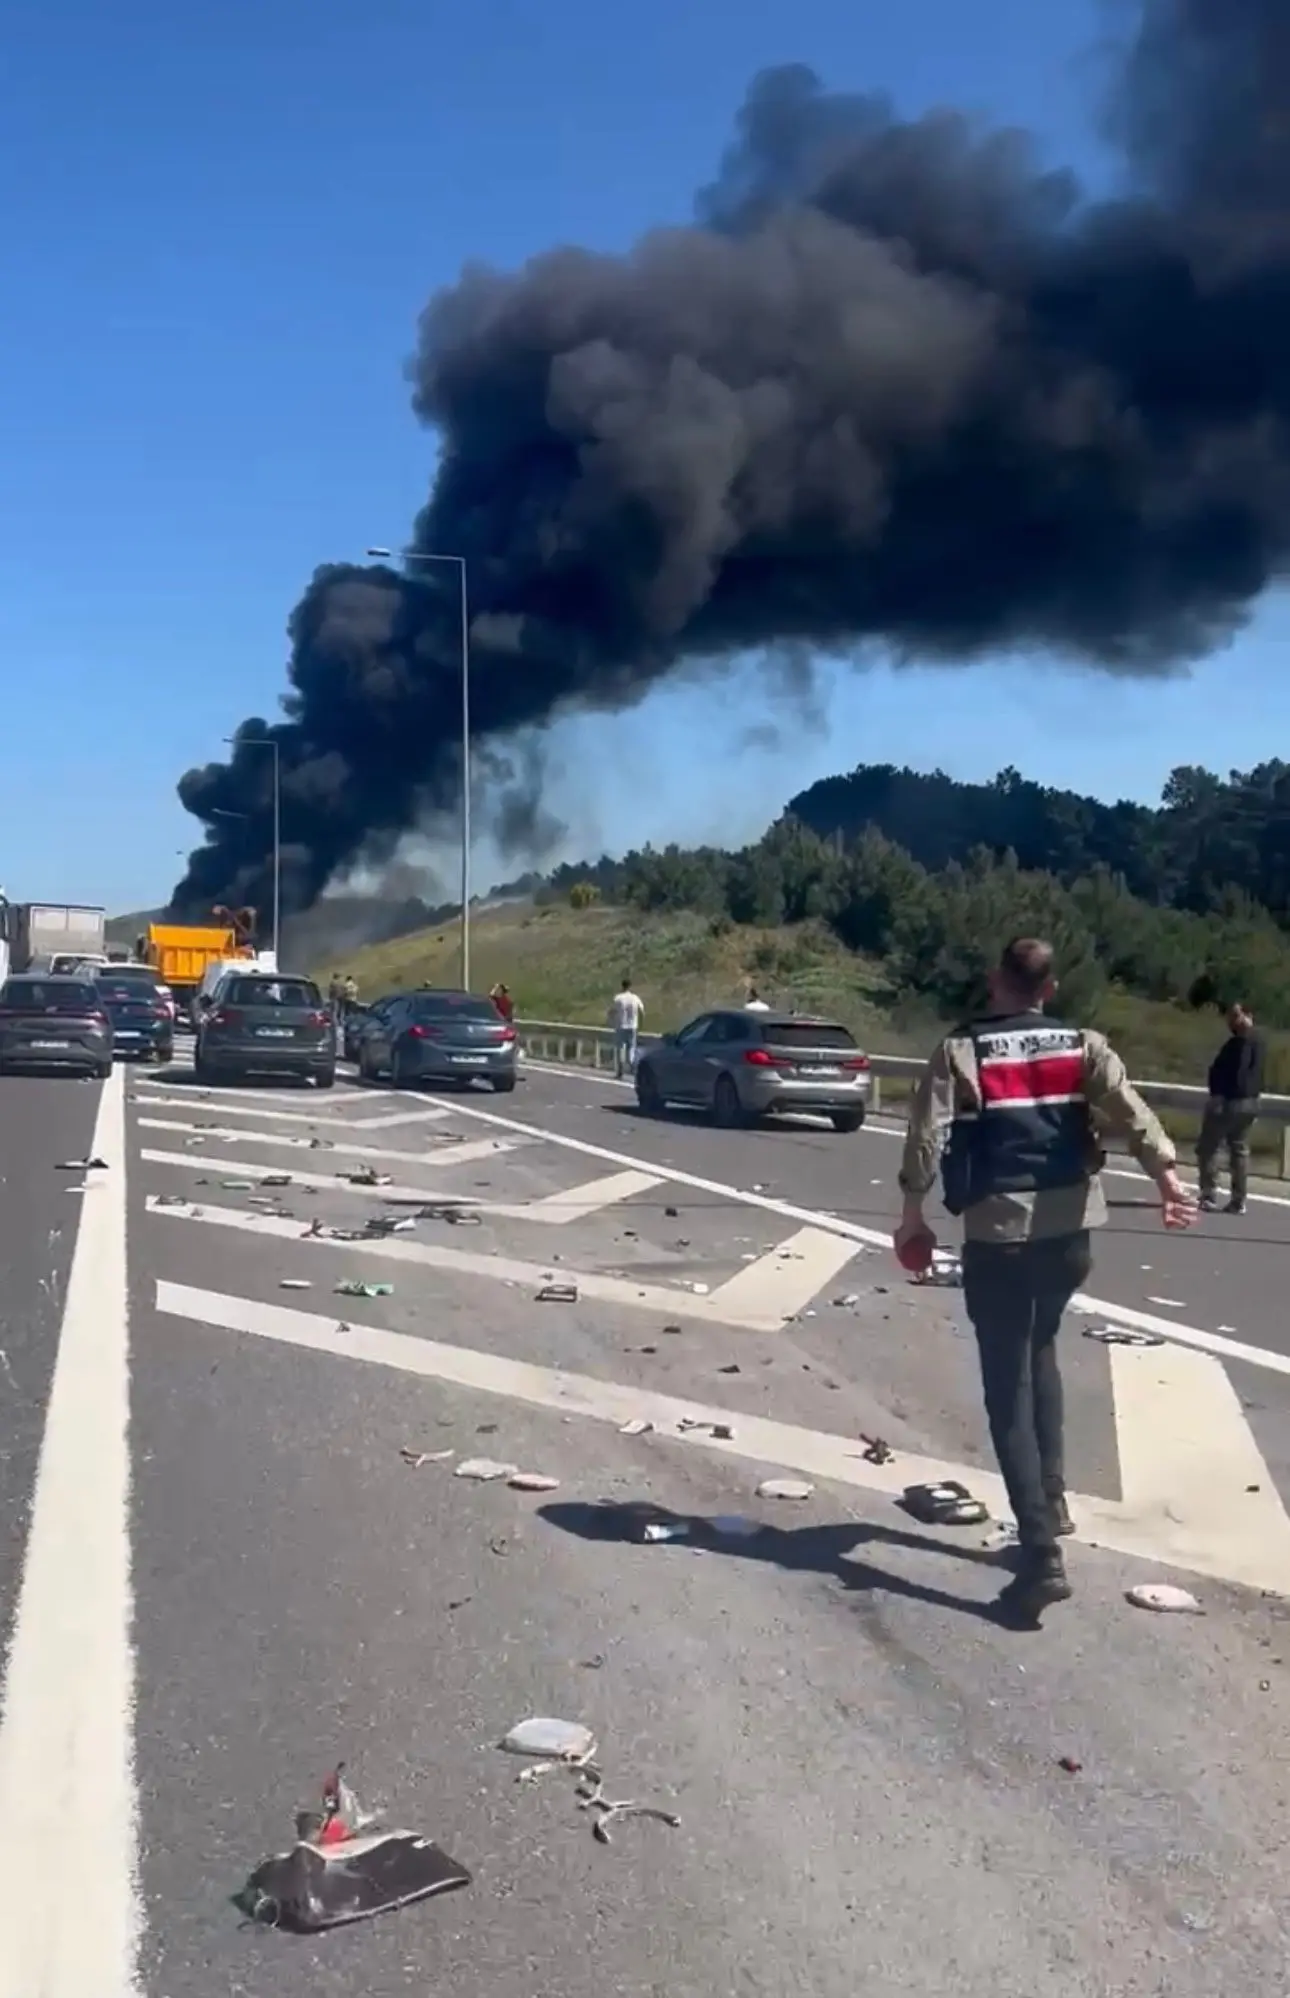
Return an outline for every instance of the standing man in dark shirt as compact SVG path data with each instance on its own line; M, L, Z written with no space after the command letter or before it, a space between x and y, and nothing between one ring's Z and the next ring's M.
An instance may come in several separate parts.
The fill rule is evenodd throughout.
M1230 1198L1224 1211L1238 1216L1246 1210L1250 1130L1256 1118L1263 1084L1265 1045L1255 1030L1252 1013L1243 1004L1233 1004L1228 1013L1229 1036L1211 1064L1208 1076L1209 1096L1197 1148L1201 1208L1211 1211L1218 1206L1217 1161L1219 1150L1226 1145L1230 1174Z

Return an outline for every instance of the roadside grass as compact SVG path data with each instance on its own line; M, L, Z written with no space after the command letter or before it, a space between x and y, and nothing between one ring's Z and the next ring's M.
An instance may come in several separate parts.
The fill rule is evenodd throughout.
M846 1023L869 1052L922 1056L945 1026L931 1009L897 999L880 960L847 951L822 925L810 923L779 929L742 926L689 911L648 916L624 907L510 904L474 912L471 925L472 985L479 991L506 982L520 1017L599 1026L621 977L628 974L644 1002L647 1031L669 1031L709 1005L742 1004L751 983L772 1004L828 1015ZM1203 1085L1210 1060L1226 1032L1217 1013L1148 1000L1113 987L1090 1022L1108 1034L1134 1076ZM460 980L460 929L451 923L352 953L346 961L366 1000L425 982L453 986ZM1290 1093L1290 1031L1268 1035L1268 1090ZM1254 1147L1261 1168L1280 1170L1281 1128L1270 1123L1255 1128ZM1169 1111L1164 1120L1184 1151L1193 1149L1199 1121L1186 1113ZM883 1097L899 1108L900 1085L887 1082Z

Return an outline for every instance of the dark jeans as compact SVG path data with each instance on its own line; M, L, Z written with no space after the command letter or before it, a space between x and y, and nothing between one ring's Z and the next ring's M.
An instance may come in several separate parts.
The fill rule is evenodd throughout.
M1064 1496L1063 1393L1055 1342L1066 1306L1088 1278L1092 1258L1087 1230L1069 1236L1007 1245L966 1242L963 1253L964 1302L978 1343L985 1404L993 1444L1023 1545L1048 1548L1056 1544L1054 1501Z
M1220 1149L1226 1146L1229 1162L1231 1199L1243 1203L1247 1196L1249 1157L1249 1133L1256 1119L1256 1111L1242 1102L1210 1104L1205 1111L1197 1147L1198 1173L1202 1197L1213 1198L1217 1191L1217 1162Z

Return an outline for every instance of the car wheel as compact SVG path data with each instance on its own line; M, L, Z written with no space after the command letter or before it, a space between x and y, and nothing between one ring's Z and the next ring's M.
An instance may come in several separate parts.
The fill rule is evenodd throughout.
M403 1089L411 1086L410 1079L406 1074L400 1053L397 1049L391 1053L390 1074L390 1082L392 1087L396 1089Z
M101 1081L109 1081L113 1073L113 1065L112 1060L97 1064L94 1072L97 1079Z
M741 1104L736 1086L729 1076L724 1074L718 1077L713 1098L713 1119L720 1128L730 1129L739 1127L747 1121Z
M317 1071L314 1078L317 1089L326 1090L334 1087L336 1079L336 1073L334 1068L326 1070Z
M516 1086L516 1076L510 1076L493 1079L492 1088L495 1093L510 1093L514 1091Z
M647 1067L638 1067L635 1080L637 1103L641 1114L648 1117L658 1117L664 1114L665 1104L653 1071Z
M842 1134L854 1133L862 1127L865 1121L865 1111L861 1109L830 1112L830 1121L835 1132Z

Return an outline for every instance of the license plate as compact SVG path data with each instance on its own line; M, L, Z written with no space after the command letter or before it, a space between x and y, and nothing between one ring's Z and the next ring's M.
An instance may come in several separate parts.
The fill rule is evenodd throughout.
M486 1063L488 1056L481 1054L452 1055L452 1059L456 1064L475 1065L482 1065Z
M289 1028L260 1027L256 1031L260 1037L285 1039L294 1037L294 1030Z
M30 1044L33 1049L41 1051L63 1050L71 1047L72 1043L66 1039L42 1039L40 1040L33 1040Z
M831 1078L838 1077L841 1072L837 1066L808 1065L802 1067L801 1074L815 1078Z

